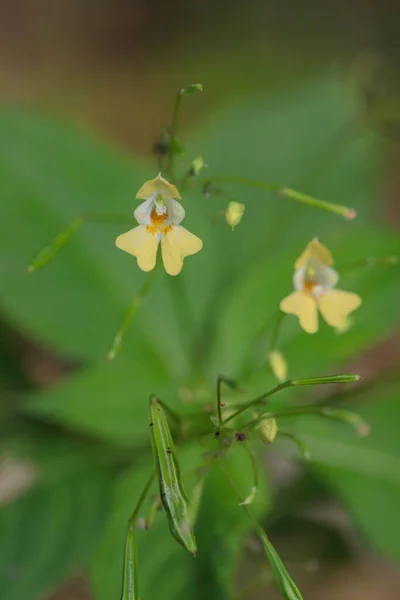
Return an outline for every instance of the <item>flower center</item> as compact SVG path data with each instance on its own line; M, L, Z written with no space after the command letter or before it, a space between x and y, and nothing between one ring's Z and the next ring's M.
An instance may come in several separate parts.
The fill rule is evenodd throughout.
M308 279L306 279L303 283L303 290L305 293L312 294L313 292L314 287L316 286L316 282L312 280Z
M165 234L172 229L172 224L165 226L164 227L164 223L168 216L166 212L159 214L156 209L152 209L150 216L150 220L152 224L146 226L147 231L151 232L151 233L155 234L159 232Z
M159 214L157 213L156 209L153 209L150 215L150 219L154 227L161 228L163 224L167 218L167 214L166 212Z

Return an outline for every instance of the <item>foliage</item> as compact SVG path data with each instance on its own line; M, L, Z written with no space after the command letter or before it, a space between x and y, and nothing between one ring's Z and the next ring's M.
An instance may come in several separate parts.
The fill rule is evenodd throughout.
M238 380L246 392L228 390L222 395L226 404L246 401L274 387L274 378L266 361L280 300L291 290L292 264L308 241L316 236L331 248L337 266L398 253L399 238L380 222L381 143L363 128L355 136L342 135L358 113L354 95L341 79L312 81L266 103L256 100L221 110L188 143L185 156L192 161L200 150L210 168L190 177L183 195L188 229L203 239L204 250L188 260L182 273L173 279L160 272L138 307L119 356L110 363L105 358L128 305L145 280L133 259L113 246L113 239L130 220L136 190L156 173L151 166L136 158L131 160L66 123L22 110L3 110L0 115L0 184L4 218L0 225L1 306L7 322L64 357L76 361L80 366L53 389L26 394L11 411L13 426L4 439L2 452L35 460L41 469L37 485L1 511L0 585L6 600L16 600L24 594L36 600L82 566L88 569L96 600L119 596L126 525L149 475L148 396L154 394L188 420L197 410L211 434L215 430L204 408L215 401L215 379L222 373ZM400 489L397 387L382 386L380 393L356 396L369 401L364 415L373 427L371 437L358 439L341 424L304 416L278 421L278 425L298 434L311 452L311 472L345 502L358 526L372 544L395 559L400 559L393 528ZM148 531L138 531L140 593L144 599L154 597L162 586L163 598L205 597L232 598L235 592L234 578L244 539L254 528L216 465L205 482L195 528L199 551L196 560L173 541L160 514ZM340 335L324 324L316 336L306 336L292 316L284 320L278 340L294 380L340 372L343 365L392 332L398 319L398 265L385 264L356 268L343 274L340 285L361 295L363 302L349 331ZM352 222L256 187L217 182L217 175L239 174L245 178L268 180L357 210L358 218ZM48 266L29 276L26 269L35 252L77 216L112 212L117 205L121 223L84 223ZM252 486L246 454L234 443L224 464L245 497ZM201 446L177 442L182 475L218 449L218 439ZM272 412L299 405L311 391L294 387L270 399L268 410ZM261 517L274 510L268 477L263 474L252 511ZM246 204L245 214L234 233L218 215L232 199ZM223 190L208 197L203 194L203 184L214 179ZM38 435L49 424L59 432L58 436ZM6 432L11 415L5 414L2 427ZM288 448L277 437L277 450ZM177 145L176 124L170 134ZM178 167L183 178L185 169L181 158ZM262 474L263 454L256 459Z

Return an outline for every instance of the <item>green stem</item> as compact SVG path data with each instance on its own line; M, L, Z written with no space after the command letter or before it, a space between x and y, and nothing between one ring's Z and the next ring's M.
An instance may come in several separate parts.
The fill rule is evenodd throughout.
M224 426L227 423L249 408L256 405L265 403L265 400L274 394L284 389L291 387L307 385L317 385L339 383L348 383L357 381L361 379L360 376L353 374L347 375L337 375L331 376L310 378L298 380L289 380L278 385L272 389L246 404L222 422Z
M196 341L198 338L197 323L192 308L190 295L188 293L183 274L181 273L174 277L168 276L167 282L170 292L172 300L172 305L182 346L189 360L193 361L195 352L196 342L193 342L193 337Z
M108 359L111 360L115 358L121 349L123 340L133 317L141 302L148 292L155 278L156 268L149 275L132 301L126 313L122 324L116 334L112 343L111 348L108 354Z
M271 339L271 343L270 347L271 351L275 349L276 349L280 331L284 318L287 315L281 311L280 310L272 333Z
M400 261L398 256L394 255L390 255L385 257L369 257L363 258L353 262L341 265L336 267L340 274L351 272L359 268L367 267L371 267L383 265L397 265Z
M139 512L144 502L154 480L156 476L156 472L154 471L143 489L140 496L136 506L128 522L128 526L130 527L134 525L137 518Z
M312 207L322 209L346 218L347 219L354 219L356 215L355 210L345 206L320 200L312 196L300 192L291 188L283 186L270 182L262 181L234 175L230 176L222 175L200 181L203 185L207 183L235 183L241 185L262 189L297 201Z
M230 389L237 390L241 389L238 383L234 380L221 375L219 375L217 379L216 391L217 403L217 411L218 429L222 426L223 421L222 414L222 409L223 405L221 401L221 386L224 382Z
M128 222L128 217L125 215L87 213L77 217L65 228L57 234L49 244L45 246L36 254L28 268L28 272L33 272L47 264L54 256L69 240L76 231L84 224L90 222ZM133 220L129 216L129 223Z
M283 563L275 549L271 543L266 533L260 525L249 507L241 501L240 504L242 505L253 525L257 534L262 542L265 551L278 587L282 597L286 600L302 600L301 594L296 585L288 573ZM220 465L220 469L238 498L241 499L241 494L228 472Z
M256 460L255 456L253 452L245 442L243 447L249 457L253 479L251 491L249 495L239 504L244 506L249 505L252 503L257 492L259 486L258 477L258 469Z

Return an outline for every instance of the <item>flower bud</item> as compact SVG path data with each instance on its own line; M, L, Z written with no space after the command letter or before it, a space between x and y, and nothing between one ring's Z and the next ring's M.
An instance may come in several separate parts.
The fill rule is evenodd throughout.
M190 175L193 176L198 176L201 171L202 170L207 167L202 156L198 155L190 164Z
M227 208L225 212L225 218L228 225L233 229L239 224L241 220L245 210L245 205L241 203L234 201L230 201Z
M268 354L268 358L272 372L278 381L283 382L287 380L288 366L286 361L282 353L278 350L273 350Z
M267 416L261 420L259 426L259 430L261 439L263 443L267 445L271 444L274 440L276 436L278 431L278 427L276 421L274 417L267 417Z

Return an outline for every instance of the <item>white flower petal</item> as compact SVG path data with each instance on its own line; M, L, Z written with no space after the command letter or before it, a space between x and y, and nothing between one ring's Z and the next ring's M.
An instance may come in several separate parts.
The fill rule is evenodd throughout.
M324 266L320 266L317 270L317 274L316 276L318 285L320 285L326 292L334 287L335 287L339 280L338 272L333 269L329 267Z
M138 265L143 271L150 271L155 267L156 261L156 257L159 240L157 233L148 232L145 226L140 225L117 237L115 243L118 248L136 257Z
M179 225L185 216L185 210L181 204L177 201L170 197L165 197L164 200L167 209L168 217L168 224Z
M142 203L136 208L134 212L134 216L139 225L146 225L150 224L150 215L152 210L155 203L154 198L150 196L146 201Z
M300 291L303 289L303 285L305 276L305 266L303 266L295 270L295 272L293 278L293 286L296 291Z

